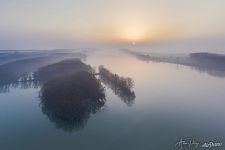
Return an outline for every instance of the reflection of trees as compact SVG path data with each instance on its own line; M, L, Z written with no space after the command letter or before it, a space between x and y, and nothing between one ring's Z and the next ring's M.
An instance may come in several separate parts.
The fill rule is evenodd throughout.
M64 129L66 131L70 131L84 127L91 114L93 114L100 110L105 104L105 96L104 89L101 84L100 80L96 78L93 70L90 66L85 64L78 59L68 59L39 68L36 72L26 73L28 72L21 72L15 79L8 83L0 86L0 90L3 92L7 92L11 88L20 88L24 89L34 87L32 88L36 88L42 86L40 93L41 104L42 112L47 115L50 120L55 123L56 127Z
M102 82L110 87L116 95L118 95L121 99L122 100L129 106L131 106L133 103L135 98L135 94L132 90L131 92L131 88L133 88L134 84L133 80L131 78L127 78L121 77L119 75L111 73L110 71L102 66L99 66L99 73L100 79Z
M125 49L120 50L131 55L135 57L140 60L148 62L150 61L155 62L164 63L168 63L181 65L188 66L200 72L205 72L210 75L218 77L225 77L225 56L223 55L216 54L210 53L192 53L188 56L184 57L174 56L154 56L146 54L142 54L142 53L129 50Z
M82 62L78 59L68 59L59 62L50 64L33 71L35 67L30 66L32 70L24 70L18 67L15 76L13 75L14 78L9 77L8 81L2 85L0 83L0 91L7 92L11 88L20 88L24 89L29 88L36 88L41 87L40 94L40 106L43 113L48 117L50 121L54 123L56 127L70 132L76 130L83 128L87 122L91 114L98 112L105 104L105 92L100 81L102 80L105 84L107 84L113 89L114 93L120 97L127 105L131 105L135 98L134 92L130 90L134 85L132 78L127 78L121 77L116 74L113 74L103 67L104 66L99 67L100 75L100 80L96 78L96 74L92 67ZM12 72L13 68L17 68L15 64L13 64L13 67L9 68L8 67L9 71L5 71L8 73ZM20 66L23 66L31 61L21 61L25 63ZM8 76L3 76L6 78Z
M71 131L74 129L78 129L83 128L89 118L91 113L95 113L103 107L105 103L105 97L104 90L99 80L92 74L88 72L81 72L70 76L58 77L51 80L45 83L40 91L40 95L42 112L47 115L50 120L55 123L56 127L64 129L66 131Z
M28 73L24 72L26 73L22 73L20 78L19 76L18 79L19 80L15 80L9 81L9 79L7 83L5 83L5 82L1 84L0 85L0 93L5 93L10 91L10 88L18 89L17 88L23 89L34 88L38 88L40 86L40 82L35 80L26 79L25 81L26 76L27 78ZM20 80L21 79L23 80Z
M225 56L223 55L207 53L191 53L189 56L189 58L192 63L190 66L196 70L200 72L205 72L209 74L210 75L220 77L225 77Z
M101 84L99 80L95 78L94 70L90 66L85 64L78 59L68 59L39 68L36 72L32 73L24 73L19 79L16 83L25 87L29 87L26 85L34 85L38 87L41 86L40 95L42 112L54 123L57 128L60 128L66 131L71 131L75 129L79 129L84 127L86 123L89 118L91 113L95 113L103 107L105 103L105 98L104 89Z
M10 61L9 62L5 64L0 65L0 93L4 92L8 92L10 88L24 88L37 87L37 84L31 80L27 79L29 80L17 81L21 78L28 77L27 74L35 71L39 68L44 66L50 64L60 61L66 58L82 58L82 59L86 57L84 54L80 53L70 53L72 54L66 53L43 53L42 55L38 55L32 54L31 58L30 59L27 55L31 56L31 54L19 54L18 52L18 55L23 55L23 58L20 58L20 60L11 61L11 55L6 55L4 58L2 55L1 59L5 59Z

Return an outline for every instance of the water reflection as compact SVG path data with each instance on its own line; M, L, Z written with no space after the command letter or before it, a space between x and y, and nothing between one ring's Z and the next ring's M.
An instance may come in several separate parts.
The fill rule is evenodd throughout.
M65 60L39 68L37 72L34 73L34 79L38 81L43 85L40 91L41 107L43 113L48 117L50 121L54 123L56 127L64 130L70 132L78 130L83 128L87 122L91 114L98 112L105 104L105 96L104 89L101 84L100 80L95 77L95 73L91 66L85 64L78 59L69 59Z
M58 53L56 54L53 53L49 54L45 54L44 56L40 56L38 55L35 57L32 55L33 58L27 58L28 56L22 60L18 60L14 61L4 64L0 65L0 93L7 92L9 92L10 88L24 88L37 87L38 83L31 80L26 80L26 82L20 80L21 78L28 77L28 74L35 71L39 68L43 66L57 62L64 59L71 58L76 58L85 59L87 55L79 53L68 54L62 53ZM24 57L29 54L23 54L23 55ZM9 58L8 58L8 54L6 59L11 59ZM22 54L18 54L18 55L22 55Z
M18 80L9 80L9 83L4 85L0 86L1 92L5 92L9 91L9 88L18 88L22 89L33 88L37 88L41 86L46 82L54 78L64 76L72 75L79 72L83 72L85 71L89 72L94 73L94 72L91 66L84 64L81 60L77 58L72 58L74 59L69 59L63 60L59 62L44 66L37 69L37 71L28 73L26 72L21 73L20 76L16 76L16 78L14 78Z
M47 82L43 86L40 92L41 105L42 111L45 115L47 115L50 121L54 123L56 127L70 132L74 130L78 130L83 128L87 122L88 119L93 112L93 114L98 111L104 106L105 102L105 97L104 90L99 80L92 74L88 72L80 72L73 75L64 77L58 77Z
M121 77L117 74L113 74L107 69L102 66L99 67L99 73L96 73L94 69L91 66L84 63L79 59L75 58L71 59L68 59L53 63L37 68L39 65L34 63L34 65L30 65L31 71L27 68L24 71L22 67L29 66L28 64L34 61L34 60L21 61L17 62L19 67L16 67L16 63L6 69L9 74L16 68L15 75L12 72L12 76L8 76L5 74L0 81L5 82L0 85L0 92L8 92L10 88L18 88L22 89L33 88L40 88L39 94L40 102L40 106L43 113L48 117L50 121L54 123L56 127L65 131L70 132L78 130L84 128L91 114L94 114L104 108L105 102L105 90L100 82L102 82L109 86L114 92L117 95L129 106L133 104L135 97L135 93L130 89L134 87L134 82L131 78L127 78ZM97 77L99 74L99 80ZM7 78L9 80L3 80ZM32 72L27 72L25 71L30 71Z
M204 72L212 76L221 77L225 77L225 56L223 55L214 54L210 53L192 53L187 56L153 56L148 54L144 54L139 52L132 51L127 49L120 50L131 55L135 57L140 60L148 62L151 61L156 62L160 62L176 64L180 65L189 66L196 70L200 72Z
M130 89L134 87L134 82L131 78L127 77L129 78L120 77L119 75L111 73L110 71L103 66L99 66L99 76L101 81L111 89L114 93L115 94L119 96L123 102L124 102L129 106L130 106L134 103L135 97L135 93Z
M131 106L135 98L134 92L130 90L134 85L133 79L129 78L124 78L110 72L102 66L99 67L100 80L96 78L96 74L92 67L83 63L79 60L75 59L69 59L71 60L66 60L40 68L35 75L34 79L36 79L42 83L43 83L40 93L41 104L42 112L47 115L50 121L54 123L56 127L70 132L76 130L83 129L91 114L98 112L104 106L105 102L105 93L100 81L104 82L104 83L109 85L113 90L127 105Z

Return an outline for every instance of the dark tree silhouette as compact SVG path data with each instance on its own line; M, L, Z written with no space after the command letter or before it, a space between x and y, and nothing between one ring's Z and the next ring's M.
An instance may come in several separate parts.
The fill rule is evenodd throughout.
M79 60L81 59L69 59L65 60L52 64L39 68L37 72L35 72L35 79L44 82L54 78L59 77L71 75L75 74L79 72L87 72L94 73L94 72L91 66L87 65L84 63Z
M99 66L99 76L101 81L111 89L113 90L114 94L118 95L121 99L124 102L129 106L131 106L133 104L135 97L135 93L130 89L134 87L134 82L131 78L127 77L129 78L120 77L119 75L111 73L110 71L103 66Z
M42 88L40 92L41 105L42 111L54 123L56 127L70 132L74 130L83 128L85 125L91 113L95 113L103 107L105 103L105 98L104 89L101 84L99 80L95 78L94 74L87 72L80 72L73 75L55 78L45 83Z

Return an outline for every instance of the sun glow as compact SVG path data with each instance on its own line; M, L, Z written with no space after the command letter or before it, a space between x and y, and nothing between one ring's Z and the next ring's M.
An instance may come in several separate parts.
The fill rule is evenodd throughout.
M130 14L128 17L128 15L121 17L117 17L102 23L97 25L90 29L85 29L85 30L88 36L89 34L89 39L94 39L97 41L103 41L111 43L130 43L133 45L137 44L136 43L140 44L157 41L164 39L170 36L170 32L171 32L169 25L165 26L166 23L162 23L164 22L159 20L154 20L152 19L151 21L147 20L147 17L136 16Z
M121 33L120 31L122 39L129 41L141 41L146 39L148 32L145 25L140 22L131 22L133 23L128 23L125 25L121 25Z
M131 42L140 43L152 41L162 39L166 37L168 32L166 29L161 26L162 23L158 21L152 22L146 22L145 19L139 19L141 18L136 19L135 18L131 19L125 19L117 24L116 24L111 28L114 28L114 34L112 35L117 41L124 42Z

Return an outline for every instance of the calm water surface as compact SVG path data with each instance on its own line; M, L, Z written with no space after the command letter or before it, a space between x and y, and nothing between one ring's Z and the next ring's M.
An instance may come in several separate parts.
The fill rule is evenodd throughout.
M211 75L203 72L200 72L193 68L186 66L164 63L146 62L119 51L110 52L108 51L97 51L89 54L85 63L97 68L99 65L103 65L111 71L125 77L131 77L135 83L134 90L136 97L132 104L128 105L108 87L106 85L106 103L103 110L91 115L86 124L83 128L74 129L74 131L68 132L56 127L54 123L45 115L41 112L39 94L40 88L29 88L25 89L17 88L10 88L10 92L0 93L0 150L51 150L91 150L171 150L176 149L174 145L182 137L191 137L201 142L206 142L210 141L219 142L225 142L225 91L225 78Z

